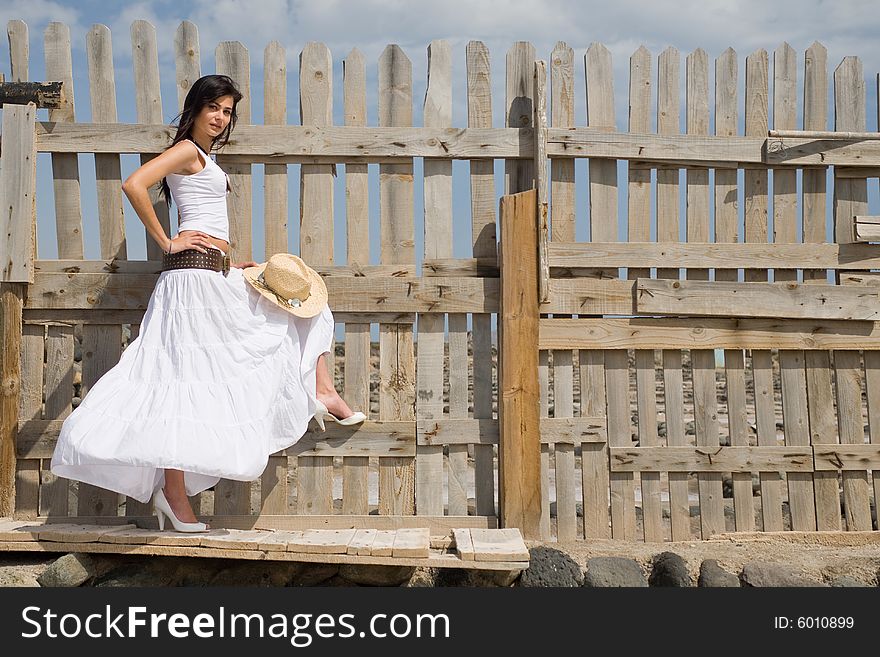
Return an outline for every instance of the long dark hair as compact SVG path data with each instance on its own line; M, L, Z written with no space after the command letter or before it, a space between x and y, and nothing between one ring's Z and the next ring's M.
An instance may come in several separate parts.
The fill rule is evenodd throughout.
M206 75L195 81L187 94L182 111L175 119L177 123L177 131L169 148L186 138L192 140L192 130L195 119L207 104L223 96L232 96L233 104L230 122L222 133L212 140L211 149L222 147L228 142L237 120L237 104L243 96L231 78L225 75ZM171 200L171 194L167 181L164 177L161 182L161 188L160 195L164 197L166 203L170 208Z

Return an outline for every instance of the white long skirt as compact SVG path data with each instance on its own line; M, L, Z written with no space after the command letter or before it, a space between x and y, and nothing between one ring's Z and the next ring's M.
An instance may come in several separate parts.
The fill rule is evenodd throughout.
M93 385L81 403L63 423L51 464L52 473L122 493L142 502L148 502L156 488L164 483L164 468L182 470L188 496L210 488L222 478L246 481L257 479L267 466L268 456L299 441L316 409L316 359L331 347L335 322L329 308L311 319L298 318L265 299L245 281L241 269L233 268L228 274L200 269L172 270L160 273L137 336L124 351L119 362Z

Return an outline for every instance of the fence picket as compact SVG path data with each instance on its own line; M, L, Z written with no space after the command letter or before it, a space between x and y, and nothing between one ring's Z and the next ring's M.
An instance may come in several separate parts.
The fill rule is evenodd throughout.
M416 415L418 419L442 418L444 414L444 379L445 319L442 313L419 314L418 357L417 369L418 385ZM452 162L426 159L424 163L424 258L452 258ZM423 114L425 127L449 127L452 123L452 71L450 46L447 41L432 41L428 48L428 83ZM416 460L416 510L418 514L443 515L443 445L418 445ZM449 341L450 417L465 417L467 409L467 349L466 314L449 314ZM448 515L467 515L467 445L449 445Z
M804 351L779 350L785 445L810 445L809 438ZM784 43L774 52L774 84L773 121L775 130L796 130L796 97L797 69L796 54L789 44ZM796 210L796 170L773 170L773 238L776 243L797 243ZM786 477L789 489L789 505L792 529L796 531L812 531L816 529L816 513L812 473L787 472ZM797 280L797 270L777 270L773 271L775 281Z
M58 259L83 259L84 255L78 160L76 153L51 153ZM75 123L74 98L70 37L69 27L61 23L51 22L44 32L45 71L46 79L62 82L64 90L62 107L48 110L50 122Z
M833 360L837 397L838 425L841 444L862 444L865 440L862 420L860 355L858 351L834 351ZM845 57L834 73L835 130L844 131L866 130L866 104L864 78L861 60L855 57ZM853 242L853 216L867 214L867 179L843 179L836 175L834 182L834 203L835 241L842 244ZM863 471L844 470L842 474L843 484L844 510L847 530L869 531L872 527L869 505L867 472Z
M369 264L369 211L368 164L345 163L347 243L347 263L352 266L363 266ZM344 392L346 400L355 410L359 409L370 417L370 356L371 344L370 323L346 322L345 327L345 377ZM365 62L362 53L355 47L343 61L344 113L346 126L366 126L366 114ZM343 492L342 513L363 515L369 512L368 480L369 466L369 457L343 457Z
M313 267L333 264L333 165L301 165L300 215L301 219L300 256ZM329 49L323 44L312 42L305 46L300 56L300 101L302 125L326 126L332 124L332 60ZM333 457L301 456L297 460L297 500L299 512L310 514L328 514L333 512L332 480L333 476ZM332 377L333 369L328 360L327 364Z
M380 378L379 419L384 420L408 420L415 418L415 363L412 325L380 323ZM380 208L381 260L383 264L414 264L413 185L413 164L380 164ZM412 63L399 46L389 44L379 58L379 124L383 126L412 126ZM414 459L407 457L390 457L379 460L379 513L384 515L397 514L409 515L413 513L415 501L414 484L415 474Z
M490 160L471 160L470 165L470 182L473 258L497 259L495 214L497 205L494 187L494 162ZM472 317L473 419L493 419L493 369L492 316L488 313L473 313ZM466 60L468 127L492 128L491 79L488 50L482 42L470 41L466 48ZM495 446L486 444L474 445L475 512L481 516L495 516Z
M575 444L558 443L553 446L555 456L557 537L558 541L571 541L577 539L577 526L575 482L575 453L579 446ZM555 242L575 242L575 217L574 160L551 161L550 187L553 203L551 230L551 240ZM551 126L556 127L572 127L576 124L574 112L574 58L573 49L563 42L558 42L551 55L550 75L551 79ZM574 417L574 387L573 350L553 350L554 418Z
M658 56L657 129L660 135L678 134L680 130L680 55L677 49L669 47ZM668 446L682 446L687 444L684 427L682 384L682 350L665 349L661 352L664 375L664 415L666 423L666 441ZM657 242L679 242L679 169L662 168L657 170L656 200L657 216ZM688 474L683 472L669 472L668 476L671 535L673 541L683 540L690 537L690 514L688 494ZM679 279L679 269L657 268L657 278Z

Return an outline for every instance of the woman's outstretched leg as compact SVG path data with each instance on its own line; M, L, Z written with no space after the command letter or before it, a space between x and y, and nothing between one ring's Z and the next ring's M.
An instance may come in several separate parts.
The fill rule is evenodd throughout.
M321 354L317 360L316 375L316 397L327 407L328 411L337 417L343 419L352 415L353 411L341 397L336 390L325 359L325 354Z

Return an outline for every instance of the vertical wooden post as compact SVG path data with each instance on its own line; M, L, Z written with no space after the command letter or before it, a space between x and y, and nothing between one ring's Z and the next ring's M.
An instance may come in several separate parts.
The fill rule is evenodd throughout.
M525 539L539 539L543 511L541 503L538 367L538 264L537 259L536 192L532 190L502 197L500 205L501 242L500 247L501 299L499 350L502 366L500 372L499 419L500 425L499 468L501 523L503 527L519 527Z
M11 517L15 507L16 439L18 430L21 377L22 307L27 284L34 281L35 221L35 105L18 106L6 104L4 108L2 122L3 146L0 167L0 200L4 220L0 221L0 323L0 516Z

